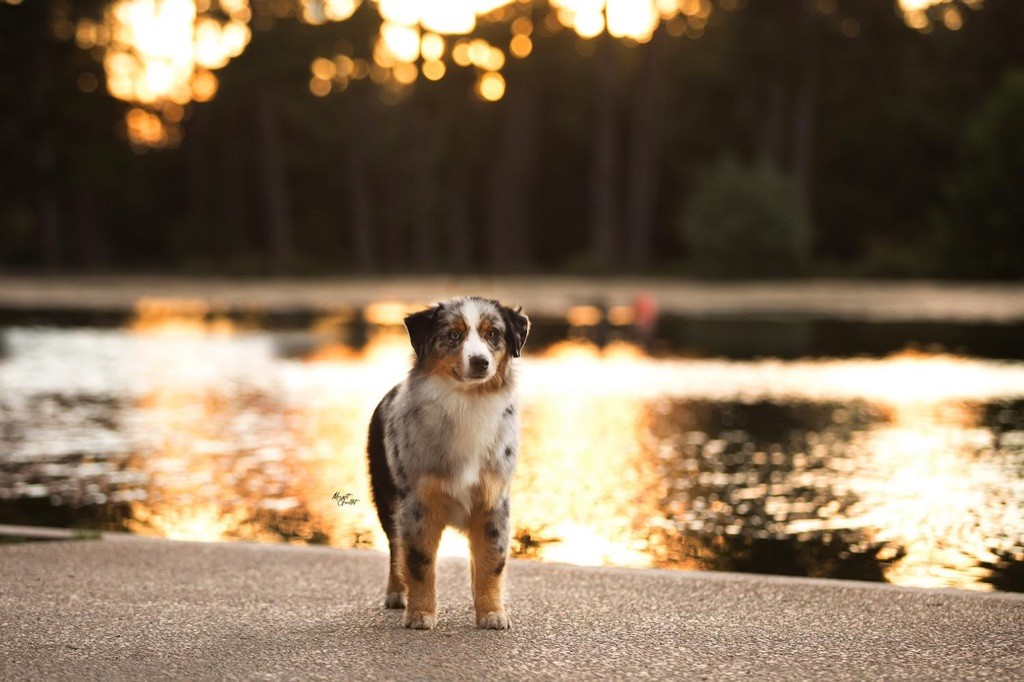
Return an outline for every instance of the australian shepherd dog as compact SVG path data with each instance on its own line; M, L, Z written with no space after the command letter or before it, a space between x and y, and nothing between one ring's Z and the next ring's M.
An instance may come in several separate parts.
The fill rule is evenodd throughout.
M521 311L480 297L463 297L442 302L404 318L416 359L407 378L387 393L374 412L369 427L368 452L373 498L390 547L390 567L385 603L388 608L405 608L404 626L416 629L433 629L438 621L435 582L436 553L443 529L451 525L468 535L471 552L471 575L477 626L489 629L507 629L511 624L501 596L510 536L510 487L518 455L519 419L512 360L520 356L531 324Z

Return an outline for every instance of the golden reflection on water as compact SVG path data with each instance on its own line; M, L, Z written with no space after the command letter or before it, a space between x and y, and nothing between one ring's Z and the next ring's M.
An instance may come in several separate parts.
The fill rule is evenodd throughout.
M972 453L993 448L992 435L988 430L978 429L978 410L957 403L897 402L889 406L887 424L868 434L862 450L872 461L865 471L887 472L884 477L853 479L850 486L861 496L862 516L854 512L846 525L874 529L874 540L881 542L898 543L907 555L887 569L884 576L891 583L924 587L966 586L982 580L988 572L978 565L979 560L993 561L997 558L982 541L984 534L961 531L968 518L988 530L1000 527L1002 519L991 514L995 507L985 499L987 478L1001 476L999 470L982 462L972 462ZM955 545L944 540L955 537L959 542ZM973 541L965 547L963 540Z
M678 433L671 420L687 414L687 403L676 403L674 418L658 406L671 382L658 384L654 376L701 379L702 361L655 361L633 344L617 342L601 350L585 342L566 341L522 361L523 428L520 467L512 489L515 556L588 565L707 567L697 556L729 535L759 538L841 532L858 533L857 544L885 546L879 556L903 554L883 567L885 579L898 584L986 589L981 561L993 559L991 540L1020 525L1021 499L1008 492L996 505L986 497L1005 471L995 459L992 432L980 426L979 410L946 396L939 384L957 376L960 359L905 354L873 362L873 372L846 371L847 360L809 363L819 371L800 374L802 363L791 363L804 400L850 400L864 392L881 416L872 424L840 429L822 439L812 433L789 454L757 444L754 436L736 431ZM373 330L362 349L338 342L322 344L299 360L274 360L285 365L282 384L259 387L217 378L201 353L170 353L176 346L157 343L141 359L153 381L137 403L152 436L125 466L145 475L145 494L132 502L128 527L135 532L178 539L280 541L387 549L370 497L365 452L366 427L377 401L406 372L411 352L403 329L392 325L406 309L383 303L370 312L384 326ZM212 317L204 304L141 302L133 334L156 342L243 336L229 321ZM467 555L465 539L449 531L442 540L442 555ZM671 489L698 483L718 486L710 497L677 496ZM768 522L755 528L743 506L762 500ZM810 501L793 496L824 478L831 487ZM751 369L756 381L782 380L784 367L773 365L765 376ZM671 468L668 480L662 464L685 460L688 468ZM338 505L334 493L356 497L355 505ZM696 529L712 544L702 546L686 533ZM730 458L740 463L731 474L720 465ZM677 388L684 395L701 395L701 387ZM708 384L702 394L720 399ZM1019 552L1004 538L1001 549ZM730 389L744 396L743 383ZM323 321L313 329L336 327Z
M365 462L365 429L374 406L365 400L352 400L354 386L343 382L323 384L319 393L304 396L305 410L293 410L278 397L257 391L210 390L194 383L196 365L203 365L203 357L168 354L164 345L143 360L148 374L156 378L153 390L140 399L139 408L148 415L157 436L155 450L134 458L128 465L146 473L149 482L146 498L132 503L129 528L138 533L179 539L208 541L227 540L326 542L348 546L380 546L376 518L368 501L368 481ZM222 319L207 320L207 307L199 302L145 301L139 304L137 318L132 328L135 333L155 340L234 334L232 322ZM365 366L390 361L398 344L379 337L362 355L326 351L332 361L359 362ZM284 436L277 441L246 442L244 431L256 421L276 421L272 432ZM348 507L340 515L332 496L338 491L352 492L364 503Z
M522 456L513 491L515 525L520 539L528 532L533 543L521 548L521 553L541 559L587 565L648 566L651 562L640 532L658 512L656 490L652 471L643 466L642 448L636 435L641 431L644 407L640 402L627 397L618 399L583 394L567 401L563 395L540 396L528 402L523 415Z

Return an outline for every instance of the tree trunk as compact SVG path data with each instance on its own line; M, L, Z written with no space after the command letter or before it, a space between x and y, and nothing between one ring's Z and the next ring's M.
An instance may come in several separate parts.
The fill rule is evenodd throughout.
M105 264L105 257L102 239L99 232L92 189L79 179L73 190L74 214L79 254L79 264L87 270L98 270Z
M62 240L59 223L59 212L55 189L56 177L56 151L47 139L43 121L47 107L45 87L51 77L49 56L46 51L51 44L49 37L49 3L31 3L31 10L35 16L33 29L37 37L34 41L31 63L31 82L28 100L30 115L29 128L32 142L30 171L32 175L34 226L37 234L42 264L50 272L59 270L62 256Z
M612 38L604 34L596 38L598 42L594 63L596 69L595 112L596 119L593 133L590 188L590 253L595 266L602 269L610 267L614 260L614 251L616 247L615 229L617 204L615 188L615 175L617 140L616 134L617 110L617 88Z
M503 105L499 152L490 173L487 231L487 261L493 269L501 271L522 270L530 266L529 192L533 174L537 143L538 96L532 83L524 78L511 88Z
M246 227L245 175L245 151L241 129L236 125L225 125L222 152L222 187L221 191L224 233L220 237L219 242L221 253L230 258L248 250L248 241ZM234 106L230 113L236 116L239 112Z
M270 270L275 274L284 274L293 260L293 244L286 168L282 149L279 114L273 95L267 86L261 86L257 100L262 194L264 205L264 225Z
M466 102L456 107L445 108L447 134L446 143L451 160L448 175L446 218L444 222L447 259L448 267L456 272L469 272L474 266L474 232L473 227L474 211L477 188L475 181L479 164L478 151L482 146L480 124L482 118L476 108L480 107L480 103Z
M398 141L397 149L390 149L385 162L387 166L382 170L383 204L383 257L385 267L392 271L401 271L410 269L410 236L408 230L408 218L412 178L412 172L406 151L411 143L405 105L391 107L387 114L387 123L381 121L382 126L389 125L391 130L384 135Z
M368 168L364 160L363 150L355 144L349 146L348 162L349 186L351 194L351 210L352 258L356 271L363 273L372 272L374 264L372 237L371 188Z
M176 254L180 259L198 255L211 256L211 245L217 241L217 237L211 234L216 220L211 218L209 205L207 199L209 182L208 173L208 157L206 149L209 109L198 108L191 118L185 140L186 185L190 233L185 241L184 253Z
M385 267L391 271L402 271L408 269L408 237L406 227L407 223L405 205L408 199L405 183L409 181L403 164L392 160L393 170L387 174L387 178L384 182L384 256Z
M810 9L801 5L800 12L800 30L803 52L797 102L794 159L794 171L801 200L809 214L812 207L811 188L813 165L814 132L816 121L816 106L819 72L818 38L815 18Z
M367 162L367 147L362 141L369 126L371 98L361 87L351 92L352 108L352 124L349 128L346 163L348 176L351 240L350 246L352 251L349 261L357 272L365 273L372 272L374 268L374 246L373 185L370 166Z
M46 270L57 273L61 268L61 261L62 243L59 225L59 212L56 199L48 182L44 173L37 168L36 178L40 185L36 190L33 202L35 225L38 235L43 264Z
M472 159L458 156L450 169L448 198L447 243L448 264L451 269L457 272L465 272L470 269L472 262L472 205L473 197L472 174L473 170Z
M767 110L762 131L761 150L761 157L779 169L784 168L785 111L787 99L786 88L781 78L777 77L772 80L767 94L768 98Z
M627 262L633 270L650 267L653 242L661 130L667 84L664 71L665 53L669 42L664 27L660 25L649 44L645 46L640 85L632 105L628 174L627 219L628 241Z
M429 272L436 266L436 253L435 214L433 208L436 187L434 161L435 156L432 132L432 115L420 105L413 110L411 126L413 161L413 199L414 203L411 222L414 268L421 272Z
M346 161L348 180L351 240L350 245L352 252L349 261L356 272L366 273L374 271L374 229L372 168L367 161L367 147L364 140L370 125L373 97L361 87L350 92L352 103L352 123L349 127Z

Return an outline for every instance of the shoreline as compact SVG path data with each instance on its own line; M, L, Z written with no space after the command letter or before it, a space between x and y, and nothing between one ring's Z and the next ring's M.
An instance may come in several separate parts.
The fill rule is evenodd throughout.
M94 311L132 313L138 300L149 298L207 302L212 310L282 312L293 310L328 311L360 309L374 302L391 301L418 304L466 293L480 294L523 306L537 316L562 317L570 307L582 305L614 306L631 305L639 294L651 298L660 313L690 317L713 316L799 316L880 322L946 322L1011 324L1024 322L1024 283L849 280L816 279L780 281L716 282L654 278L536 277L405 277L253 279L165 276L0 276L0 309Z

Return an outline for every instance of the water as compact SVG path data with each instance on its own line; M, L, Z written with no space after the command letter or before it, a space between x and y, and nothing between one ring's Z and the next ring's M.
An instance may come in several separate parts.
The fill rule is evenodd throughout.
M514 556L584 564L729 570L884 581L905 585L1024 591L1024 330L1016 326L877 325L806 320L665 320L649 342L636 343L626 327L582 328L561 320L539 320L520 369L524 443L513 493ZM128 323L99 326L28 326L11 319L0 332L0 522L89 527L190 540L246 540L386 548L369 496L364 451L366 426L376 402L405 372L411 355L395 309L366 326L347 314L296 319L268 331L262 324L209 316L202 310L168 306L144 310ZM466 554L465 539L446 533L442 554Z

